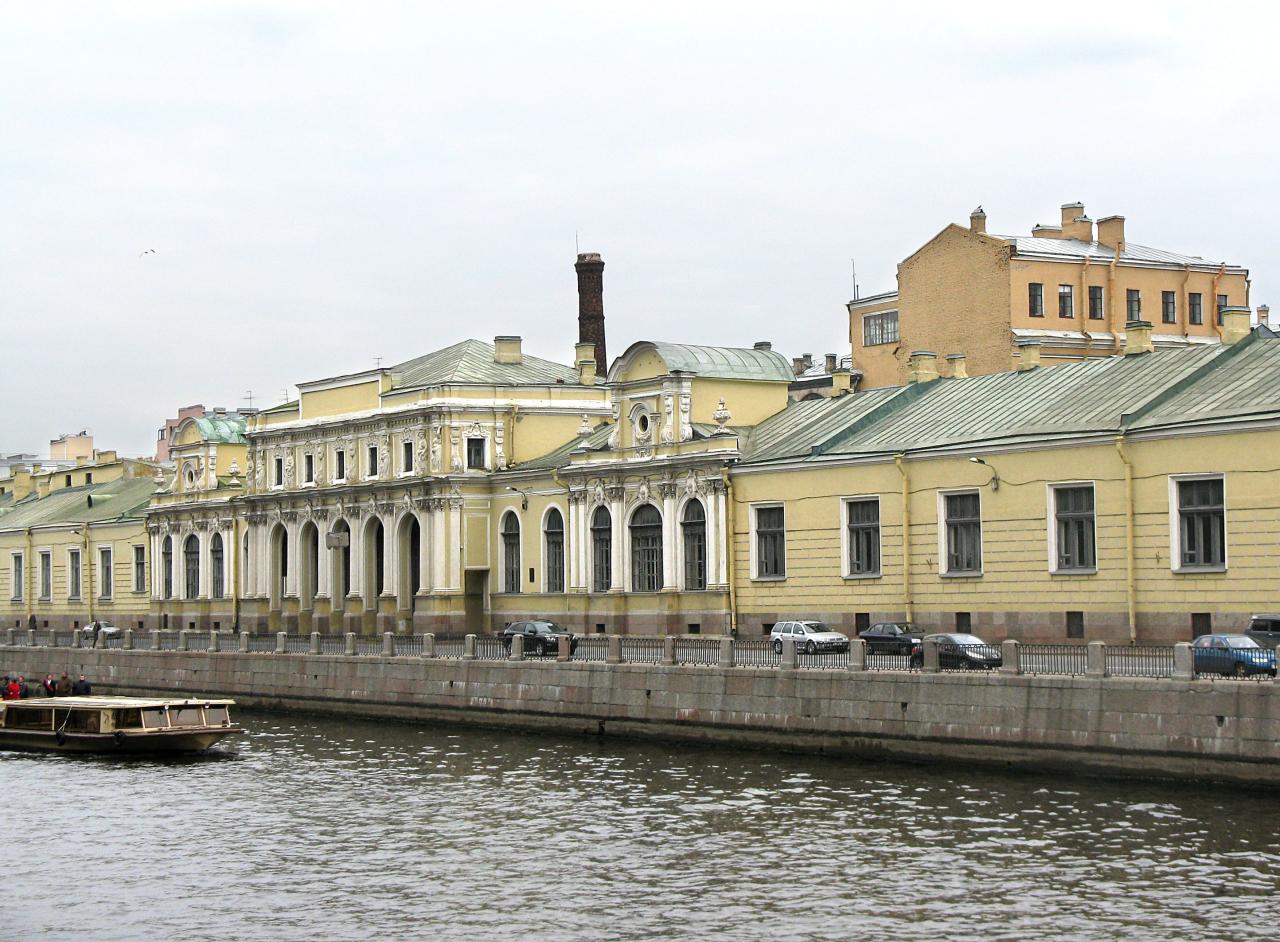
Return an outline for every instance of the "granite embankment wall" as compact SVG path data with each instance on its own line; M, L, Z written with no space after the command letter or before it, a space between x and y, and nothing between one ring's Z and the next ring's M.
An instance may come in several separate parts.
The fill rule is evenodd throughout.
M20 647L0 647L0 671L38 677L48 672L89 675L101 694L211 694L235 697L242 705L329 714L707 742L838 755L876 756L915 761L949 761L1109 775L1214 780L1280 787L1280 686L1276 682L1068 676L1054 677L985 673L926 673L733 667L705 667L540 660L517 661L257 653L100 650Z

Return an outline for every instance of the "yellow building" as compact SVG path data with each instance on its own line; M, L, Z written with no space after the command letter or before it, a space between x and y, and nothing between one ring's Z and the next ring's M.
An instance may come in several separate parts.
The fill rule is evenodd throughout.
M1223 308L1249 305L1249 274L1246 268L1128 242L1123 215L1091 221L1080 202L1062 205L1059 224L1034 226L1029 237L988 234L981 206L971 215L969 228L950 224L898 266L896 290L848 302L853 363L863 389L904 383L909 354L918 350L964 355L971 375L1016 369L1022 342L1039 342L1041 363L1048 366L1118 353L1124 341L1125 322L1144 319L1155 326L1153 342L1160 349L1221 342Z

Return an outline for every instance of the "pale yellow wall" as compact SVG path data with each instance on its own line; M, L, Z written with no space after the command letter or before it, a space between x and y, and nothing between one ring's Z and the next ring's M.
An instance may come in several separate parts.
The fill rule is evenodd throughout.
M691 411L692 422L713 423L719 400L723 398L732 416L728 424L735 426L746 426L755 425L785 408L788 402L788 384L784 382L757 382L695 377L692 384L693 392Z
M669 373L669 367L655 349L647 348L636 352L630 360L625 373L619 376L619 380L624 382L663 376Z
M334 388L301 392L299 417L305 419L317 419L325 416L346 414L377 409L381 403L379 395L382 390L382 383L378 378L364 382Z
M581 419L580 415L524 413L519 422L508 421L508 460L514 463L525 462L545 455L561 447L567 442L576 438ZM589 420L592 427L604 420L604 416L594 416ZM514 427L514 435L509 431Z
M859 384L862 389L895 384L898 374L899 361L896 355L900 342L869 345L863 343L864 336L863 319L865 315L899 309L899 298L895 296L881 301L865 303L849 303L849 336L854 368L863 371L863 377Z

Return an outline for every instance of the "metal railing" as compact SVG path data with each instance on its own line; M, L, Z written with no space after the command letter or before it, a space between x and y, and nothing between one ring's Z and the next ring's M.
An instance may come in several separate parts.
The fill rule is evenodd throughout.
M919 671L922 667L922 660L918 657L903 654L875 653L868 652L865 659L866 668L870 671Z
M718 664L719 660L720 643L718 639L698 639L680 638L675 641L675 663L685 665L695 665L708 666Z
M1110 676L1145 677L1169 677L1173 675L1174 663L1173 645L1130 645L1118 646L1108 645L1105 649L1106 673Z
M987 644L960 644L942 641L938 646L938 670L946 671L991 670L999 667L1002 661L999 647Z
M580 661L606 661L608 638L603 635L590 635L580 637L570 659Z
M765 639L759 640L739 640L734 642L735 663L740 666L759 667L779 667L781 663L781 651L776 649L772 641Z
M1042 644L1028 643L1019 646L1021 671L1026 674L1059 675L1082 675L1087 673L1088 659L1088 651L1086 645L1074 644Z

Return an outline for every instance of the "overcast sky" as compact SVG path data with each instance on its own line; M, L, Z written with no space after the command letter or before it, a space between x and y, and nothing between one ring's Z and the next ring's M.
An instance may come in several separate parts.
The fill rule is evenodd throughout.
M1027 233L1034 222L1057 222L1059 204L1080 199L1092 217L1123 213L1131 241L1249 266L1255 304L1279 304L1279 100L1273 7L980 4L821 5L601 4L331 4L302 3L3 4L0 20L0 297L5 352L0 380L0 451L47 451L50 437L87 426L101 447L149 455L157 427L181 405L274 405L296 382L397 362L467 337L523 334L526 352L569 363L576 334L575 246L603 253L609 354L641 338L744 346L765 338L786 354L846 352L851 256L864 294L893 288L895 265L943 227L983 203L991 232Z

